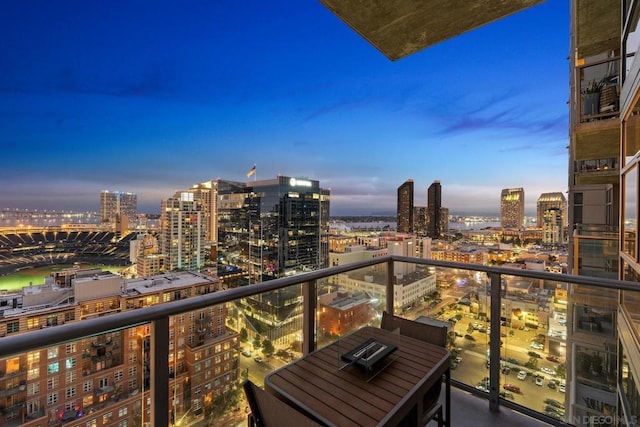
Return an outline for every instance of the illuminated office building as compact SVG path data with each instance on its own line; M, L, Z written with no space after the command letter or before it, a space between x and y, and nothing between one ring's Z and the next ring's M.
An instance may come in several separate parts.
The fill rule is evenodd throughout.
M510 188L508 189L503 189L501 193L500 205L501 209L501 227L506 228L522 228L524 225L524 192L523 188Z
M414 213L414 181L411 179L407 179L397 190L397 232L402 233L413 233L414 219L413 217Z
M322 188L317 180L279 176L275 179L255 181L245 183L221 180L217 182L218 200L217 204L218 250L220 259L223 264L239 268L248 273L250 282L254 283L275 278L328 267L330 191Z

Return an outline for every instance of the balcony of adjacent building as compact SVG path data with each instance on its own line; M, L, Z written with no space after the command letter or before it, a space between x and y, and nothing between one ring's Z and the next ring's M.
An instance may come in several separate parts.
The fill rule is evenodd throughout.
M432 317L448 323L453 380L452 425L589 425L595 420L631 420L635 411L634 361L640 358L638 344L639 296L630 282L421 259L388 256L219 292L62 325L47 331L37 330L7 335L0 344L0 364L12 359L13 368L27 369L28 355L39 349L51 349L73 341L93 343L89 348L104 349L116 330L123 336L122 347L132 350L115 365L90 374L94 386L82 389L88 378L78 374L75 386L50 384L52 390L46 390L44 372L29 371L29 378L2 379L2 425L28 425L62 422L60 417L67 416L64 426L86 425L94 420L127 419L131 423L159 426L223 424L247 425L247 406L240 385L245 378L261 385L267 374L366 325L378 326L383 309L409 319ZM255 331L245 317L240 300L270 295L285 288L288 301L295 292L300 310L290 311L299 327L294 330L271 325L269 330ZM194 328L201 323L194 313L228 304L227 328L232 333L205 346L190 345L187 333L181 345L170 325L177 325L175 318L193 319ZM325 309L338 288L340 296L359 294L347 305L366 304L356 319L337 332ZM416 291L398 276L437 275L438 281L417 280L419 284L432 283L432 288ZM137 328L143 328L150 336L141 341ZM59 372L73 379L70 368ZM364 274L370 281L354 280ZM349 318L333 313L337 320ZM333 304L331 309L338 310L342 304ZM367 297L362 299L364 285Z

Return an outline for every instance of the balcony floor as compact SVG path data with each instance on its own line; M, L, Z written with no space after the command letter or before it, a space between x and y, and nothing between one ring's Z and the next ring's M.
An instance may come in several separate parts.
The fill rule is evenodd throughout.
M543 426L548 424L512 410L510 408L500 407L500 412L496 413L490 412L488 400L482 399L452 386L451 393L452 403L451 408L452 416L451 425L457 427L514 427ZM426 425L430 427L437 425L435 420ZM444 389L440 396L444 404Z

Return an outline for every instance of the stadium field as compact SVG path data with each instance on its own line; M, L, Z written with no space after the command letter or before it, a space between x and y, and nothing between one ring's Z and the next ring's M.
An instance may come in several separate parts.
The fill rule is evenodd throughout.
M31 283L34 285L40 285L44 283L44 278L49 277L51 272L73 267L73 265L52 265L52 266L28 268L6 275L0 277L0 291L12 291L19 290L23 287L27 286ZM119 266L93 265L89 265L81 264L80 268L99 268L105 271L109 271L116 273L127 267Z

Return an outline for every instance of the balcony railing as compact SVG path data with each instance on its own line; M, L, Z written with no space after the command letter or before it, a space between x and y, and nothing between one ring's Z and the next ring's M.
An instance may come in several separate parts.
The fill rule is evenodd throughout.
M144 392L151 400L140 399L143 409L136 413L149 415L144 424L163 427L175 422L177 414L172 410L176 398L171 389L172 381L188 384L189 378L181 376L176 381L170 371L186 372L187 368L176 364L175 355L170 349L170 318L211 307L229 303L229 317L239 330L239 323L262 325L269 324L268 314L245 313L239 300L260 297L253 306L280 304L284 313L269 331L263 330L244 346L262 346L261 337L267 336L277 344L296 336L301 338L301 352L306 354L366 322L376 324L380 311L385 310L411 318L436 315L453 322L451 337L452 351L458 367L453 373L454 385L488 400L490 411L498 411L500 406L508 407L553 425L564 425L565 419L574 423L576 414L583 420L610 412L616 405L616 385L629 377L629 367L618 372L618 356L614 346L601 348L603 340L616 340L618 292L623 290L630 305L634 302L638 283L506 268L393 256L378 258L232 289L66 324L47 330L37 330L5 337L0 340L0 360L36 350L139 326L151 324L150 356L152 376ZM330 304L325 299L326 291L353 285L362 290L379 288L381 297L371 296L369 310L360 311L357 320L341 321L342 328L326 322L323 313ZM400 282L414 280L424 285L432 274L437 275L440 297L426 300L424 293L413 299L395 289ZM251 352L244 348L228 361L231 371L214 376L215 382L237 381ZM562 407L544 406L542 399L534 405L531 392L526 397L514 395L505 384L551 394ZM183 414L183 418L203 414L198 397L203 390L197 389L194 396L187 390L182 396L198 403ZM301 321L296 324L294 308L288 306L297 292L302 305ZM571 392L576 404L572 415L566 413L565 392ZM286 299L270 299L272 291L288 289ZM560 362L571 359L573 368L561 374ZM273 354L286 354L288 360L295 349L291 347L277 350ZM122 390L129 397L140 397L137 390ZM101 408L106 401L94 400L92 406ZM612 393L613 404L603 397L602 393ZM633 327L635 316L623 319ZM591 335L598 339L594 342L588 342ZM517 374L525 372L523 380ZM85 416L90 414L86 405Z

